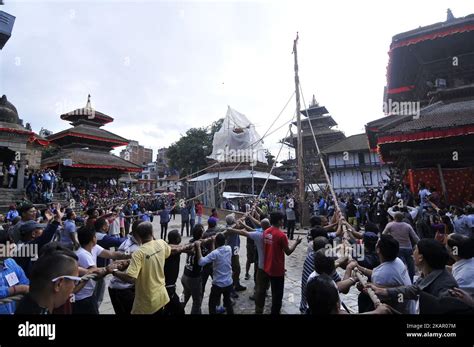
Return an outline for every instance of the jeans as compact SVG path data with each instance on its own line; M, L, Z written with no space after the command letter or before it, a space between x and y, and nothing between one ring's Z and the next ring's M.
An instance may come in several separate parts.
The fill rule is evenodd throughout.
M197 222L197 224L202 224L202 216L198 216L200 215L196 216L198 217Z
M256 276L255 301L255 314L263 314L264 309L266 292L268 288L270 283L270 279L263 269L258 268Z
M288 223L287 232L288 239L293 240L293 239L295 228L296 221L294 220L288 220L287 225Z
M168 223L162 223L161 226L161 239L166 240L168 225Z
M202 314L201 308L202 300L202 284L201 276L197 277L188 277L187 275L183 274L181 278L181 282L183 286L184 302L185 307L191 296L193 301L192 305L191 314Z
M240 286L240 281L239 281L241 270L239 258L239 257L238 253L237 255L232 255L231 261L232 269L232 275L234 289L235 288Z
M399 251L398 257L404 262L407 267L410 279L413 284L413 280L415 272L415 268L413 256L413 250L409 248L400 248Z
M195 219L193 218L191 219L190 220L190 227L191 231L192 231L195 225Z
M213 271L212 264L208 264L203 267L202 266L201 277L201 284L202 288L201 297L203 297L205 292L205 288L209 277L213 278Z
M213 284L211 288L211 291L209 299L209 314L216 314L216 308L219 304L220 298L222 294L223 296L224 306L226 309L227 314L234 314L231 300L230 296L233 288L232 285L225 287L219 287Z
M164 311L165 315L170 316L177 316L184 315L185 313L184 308L181 302L180 301L179 297L176 293L176 285L167 285L166 288L170 300L164 307Z
M100 278L102 279L97 280L93 295L93 297L96 301L97 305L97 308L100 308L100 306L103 300L105 291L105 287L106 287L104 278Z
M181 224L181 236L183 236L183 232L185 226L186 228L186 234L189 238L190 234L189 229L189 220L185 221L182 221Z
M109 287L108 290L112 305L116 314L119 315L130 315L133 306L133 302L135 297L135 288L121 289L114 289Z
M272 315L276 315L280 314L281 309L284 290L284 276L278 277L274 277L270 276L271 289L272 295L272 300L271 313Z
M8 174L9 182L8 180L9 184L8 182L8 188L12 188L14 187L14 183L15 175Z

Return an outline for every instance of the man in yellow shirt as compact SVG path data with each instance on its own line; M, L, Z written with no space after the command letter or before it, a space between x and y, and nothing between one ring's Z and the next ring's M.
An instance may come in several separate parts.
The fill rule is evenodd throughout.
M163 240L154 240L153 233L153 225L149 222L142 222L137 228L134 237L141 246L133 254L130 263L126 272L122 272L117 269L113 271L113 275L126 282L135 284L135 297L131 314L163 314L163 308L170 301L165 286L165 280L164 269L165 261L170 255L180 253L192 247L192 245L184 246L179 246L169 245Z

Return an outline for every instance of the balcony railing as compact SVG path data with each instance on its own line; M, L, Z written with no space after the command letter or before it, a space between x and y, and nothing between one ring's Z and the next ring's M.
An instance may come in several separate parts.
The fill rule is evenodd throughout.
M382 163L378 162L371 162L369 163L351 163L337 164L329 163L329 165L328 165L330 169L349 168L371 167L382 167L383 165Z

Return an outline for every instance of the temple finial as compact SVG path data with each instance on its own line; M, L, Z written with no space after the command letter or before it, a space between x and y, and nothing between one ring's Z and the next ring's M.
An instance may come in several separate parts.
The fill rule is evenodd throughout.
M451 21L455 19L455 18L451 10L451 9L448 8L447 11L447 20L445 21Z
M92 109L91 105L91 101L90 100L91 96L89 93L87 102L86 107L88 109Z

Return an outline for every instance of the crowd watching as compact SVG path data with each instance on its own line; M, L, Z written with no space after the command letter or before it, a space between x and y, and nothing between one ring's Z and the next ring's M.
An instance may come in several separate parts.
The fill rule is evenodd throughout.
M302 314L381 314L474 313L474 205L448 206L437 191L421 182L415 195L405 184L395 185L387 181L380 190L370 189L363 193L339 194L335 202L328 192L320 191L301 204L294 194L265 194L258 200L253 197L222 201L222 209L206 212L200 199L177 198L174 194L139 194L113 180L91 183L62 181L60 175L51 170L29 172L25 185L28 199L11 205L6 215L0 215L0 244L5 251L0 256L0 314L99 314L107 290L115 314L183 315L187 304L191 300L190 314L202 315L204 306L210 314L233 314L243 293L255 304L254 314L280 314L286 301L287 261L297 249L304 261L291 260L301 274L301 299L298 307ZM310 229L306 232L300 225L301 209L306 209L310 216ZM347 294L357 295L357 312L345 303ZM21 301L2 303L1 299L20 295ZM52 200L55 194L64 197L66 207ZM246 241L245 259L241 259L241 238ZM251 293L243 283L252 279L254 283ZM175 223L177 215L181 225L168 231L168 226ZM36 257L24 255L33 250L37 252ZM46 204L38 208L36 202Z

